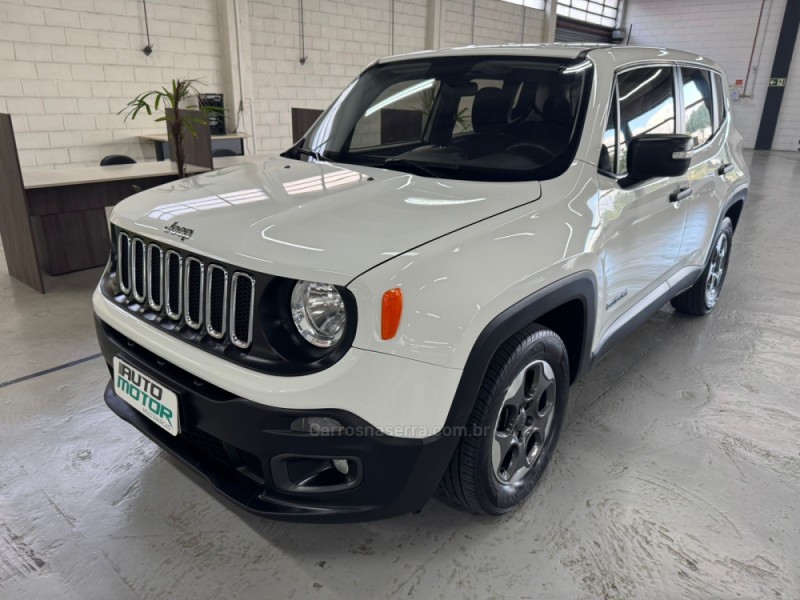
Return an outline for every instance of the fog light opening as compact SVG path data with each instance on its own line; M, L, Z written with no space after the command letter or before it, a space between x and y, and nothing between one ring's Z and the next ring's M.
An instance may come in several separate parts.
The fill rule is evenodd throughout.
M362 465L361 460L355 457L329 456L312 456L280 455L272 459L271 464L273 480L278 489L292 493L324 493L342 491L355 487L361 482L362 474Z
M332 462L334 468L340 473L344 475L348 475L350 468L348 461L345 459L334 459L330 462Z

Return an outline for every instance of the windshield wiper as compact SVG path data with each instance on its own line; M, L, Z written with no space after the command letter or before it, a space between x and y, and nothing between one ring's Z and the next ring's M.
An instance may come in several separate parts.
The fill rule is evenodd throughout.
M454 171L459 169L459 165L445 165L438 163L431 164L404 158L390 158L385 160L381 166L388 168L397 167L409 167L417 169L420 172L432 177L439 177L443 175L436 172L436 169L447 170L452 170Z
M299 155L307 156L313 158L318 161L325 162L330 162L328 158L323 153L301 147L295 147L282 154L283 156L295 158Z

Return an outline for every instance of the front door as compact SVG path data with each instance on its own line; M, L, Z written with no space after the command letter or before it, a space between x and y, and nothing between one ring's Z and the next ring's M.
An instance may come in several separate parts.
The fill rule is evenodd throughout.
M602 255L604 275L599 306L598 331L600 335L622 314L664 282L666 278L680 266L680 251L687 210L686 200L671 201L671 194L689 186L688 177L656 178L633 184L625 181L627 145L634 136L649 133L676 133L676 97L674 89L674 68L670 66L637 67L618 74L614 101L605 135L598 179L600 198L600 214L604 244Z

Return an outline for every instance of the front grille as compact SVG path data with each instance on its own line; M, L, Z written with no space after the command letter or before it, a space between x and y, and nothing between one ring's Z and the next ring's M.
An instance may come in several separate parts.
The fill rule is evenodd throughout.
M155 243L147 243L139 237L133 238L125 232L119 232L117 239L117 273L120 290L128 300L147 305L153 311L167 317L178 324L182 321L193 330L206 332L216 340L229 339L237 348L246 349L252 345L253 331L255 280L248 274L236 271L229 277L229 268L213 263L206 265L198 256L185 256L173 249L166 249Z
M166 312L167 316L174 320L180 319L182 313L183 291L182 281L183 265L183 259L178 253L173 250L168 250L165 256L165 281L164 285L166 297Z
M253 315L252 307L254 298L255 282L253 278L243 273L236 273L233 277L233 286L230 321L231 325L231 341L240 348L245 348L252 337Z
M199 429L185 430L181 431L180 436L204 454L226 464L230 464L230 459L221 440Z
M184 318L187 325L196 330L202 326L204 274L204 266L202 262L196 258L191 257L186 260L185 271L184 292L184 308L185 314Z
M148 274L147 278L148 292L148 299L150 307L156 311L160 311L163 303L163 258L164 254L161 248L155 244L148 245Z
M146 270L146 261L145 244L143 240L139 238L135 238L132 242L131 254L132 266L131 264L132 280L132 294L135 300L139 302L144 302L146 298L146 281L145 276Z
M228 294L228 274L225 269L217 265L211 265L208 270L207 276L206 295L206 331L213 337L220 340L224 335L226 328L227 315L226 311Z
M264 483L264 474L261 460L251 453L223 442L214 436L199 429L181 431L180 436L200 452L226 465L236 469L260 483Z
M128 235L124 233L120 233L118 237L117 258L118 262L117 267L117 271L119 278L120 289L127 295L131 290L130 279L130 239Z
M156 240L113 226L114 238L111 260L100 282L101 292L108 301L160 332L223 359L256 371L283 376L298 376L322 371L339 361L351 347L357 319L356 300L346 287L338 288L345 302L348 314L347 336L336 346L326 350L313 347L302 339L292 324L290 297L297 280L261 272L245 272L238 266L194 253L178 242Z

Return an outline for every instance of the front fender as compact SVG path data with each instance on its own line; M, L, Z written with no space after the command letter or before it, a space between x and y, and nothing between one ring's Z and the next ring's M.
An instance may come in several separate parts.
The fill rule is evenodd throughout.
M594 168L577 162L560 178L543 182L543 195L538 201L509 211L438 239L395 258L361 275L348 285L358 301L360 318L353 346L363 349L397 355L446 367L463 369L482 332L499 315L552 284L581 272L588 273L594 286L594 274L600 270L596 187L587 183ZM381 300L384 292L393 288L402 288L404 304L400 327L394 339L382 340L380 336Z

